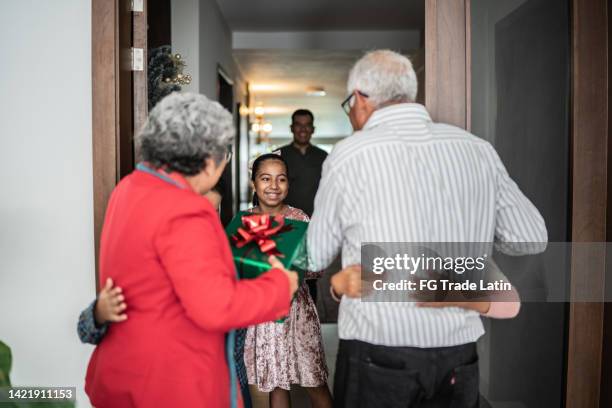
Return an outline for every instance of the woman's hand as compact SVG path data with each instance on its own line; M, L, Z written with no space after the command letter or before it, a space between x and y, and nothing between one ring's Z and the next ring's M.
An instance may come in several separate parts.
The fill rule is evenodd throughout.
M344 295L355 298L360 297L362 294L361 265L352 265L343 269L331 277L331 285L334 292L340 296Z
M287 270L281 262L274 256L270 256L268 261L273 269L279 269L283 271L287 277L289 281L290 295L289 293L291 299L298 288L298 274L294 271Z
M123 313L127 307L124 301L124 297L122 294L122 289L119 287L113 287L113 282L111 278L108 278L104 287L100 292L97 299L94 314L97 325L101 326L102 325L109 322L121 322L127 320L127 314Z

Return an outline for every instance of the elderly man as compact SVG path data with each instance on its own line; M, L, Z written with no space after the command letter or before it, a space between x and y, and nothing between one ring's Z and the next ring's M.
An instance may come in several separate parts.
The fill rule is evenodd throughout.
M340 341L334 389L336 407L392 407L433 406L474 407L478 404L478 371L476 341L484 332L480 316L488 314L493 307L490 302L466 303L464 307L421 307L413 302L367 302L359 299L359 268L346 267L360 262L360 246L366 242L493 242L547 242L547 232L543 218L510 178L494 149L489 143L453 126L433 123L426 109L415 102L417 90L416 75L408 59L392 51L381 50L368 53L352 67L348 81L349 96L343 104L355 131L354 135L338 143L324 164L308 238L309 250L314 270L324 269L341 250L344 269L332 278L332 287L337 296L342 296L338 324ZM519 245L506 245L514 254L523 247Z

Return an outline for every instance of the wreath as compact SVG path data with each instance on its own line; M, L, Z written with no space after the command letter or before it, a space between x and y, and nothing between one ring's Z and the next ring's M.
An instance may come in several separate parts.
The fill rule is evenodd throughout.
M154 48L149 51L148 70L148 108L150 110L164 97L173 92L182 90L181 86L191 83L192 78L190 74L183 73L183 69L187 65L180 54L172 54L171 46L166 45Z

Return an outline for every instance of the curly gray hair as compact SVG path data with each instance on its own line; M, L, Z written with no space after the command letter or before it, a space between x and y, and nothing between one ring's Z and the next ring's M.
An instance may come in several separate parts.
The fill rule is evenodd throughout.
M188 93L179 93L175 92L165 97L152 109L146 122L136 139L143 160L149 163L156 168L164 167L171 171L175 171L185 175L194 175L198 173L204 168L206 159L211 157L218 163L222 160L234 138L235 132L232 120L232 115L218 103L210 100L203 95Z
M359 60L355 64L350 72L347 85L347 89L349 94L356 90L360 91L368 95L368 99L377 107L384 103L392 101L399 102L415 102L418 86L417 77L410 60L401 54L388 50L376 50L367 53Z

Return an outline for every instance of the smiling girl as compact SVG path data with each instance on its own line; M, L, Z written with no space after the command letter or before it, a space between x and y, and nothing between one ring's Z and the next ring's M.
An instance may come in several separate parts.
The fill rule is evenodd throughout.
M315 306L308 292L308 286L304 281L297 291L287 319L281 323L271 322L249 327L247 331L244 356L247 369L249 384L254 384L260 392L270 392L270 404L273 408L290 406L289 390L292 384L298 384L307 389L313 408L332 407L331 395L327 385L327 368L322 344L321 329ZM287 165L281 156L274 154L264 154L256 159L252 168L252 186L255 193L251 212L275 215L280 214L289 219L308 222L309 218L302 210L283 204L289 188ZM306 279L319 278L319 273L307 272Z

